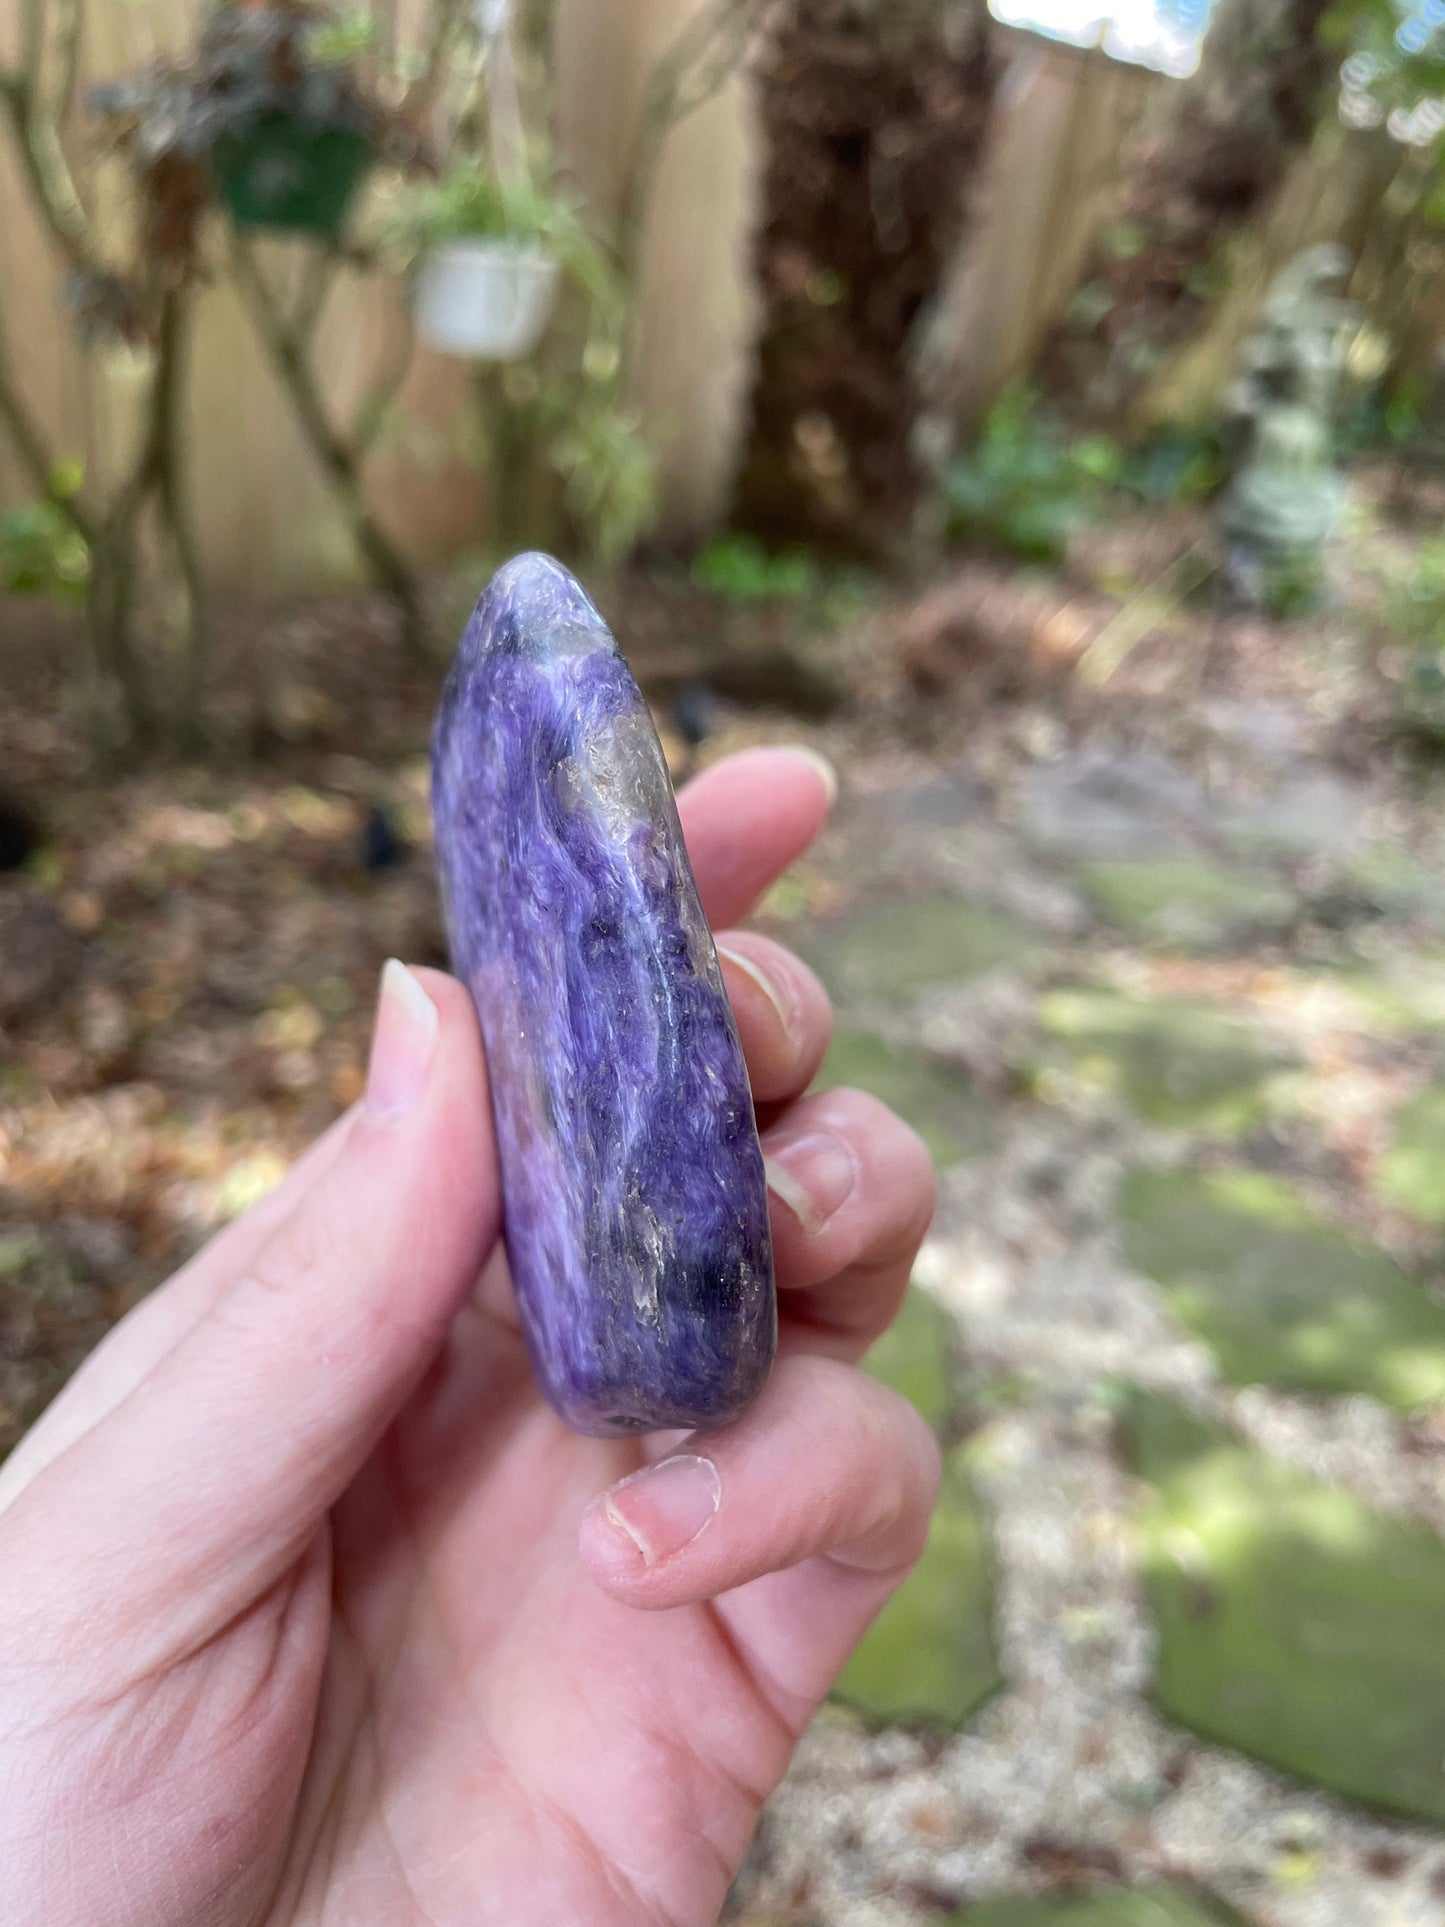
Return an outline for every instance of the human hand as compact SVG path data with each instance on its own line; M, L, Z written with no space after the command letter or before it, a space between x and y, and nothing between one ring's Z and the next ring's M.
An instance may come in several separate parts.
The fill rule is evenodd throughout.
M277 1190L118 1325L0 1471L0 1917L8 1927L614 1927L711 1922L802 1730L853 1646L921 1549L938 1476L933 1437L906 1402L852 1367L894 1314L933 1206L933 1172L919 1139L877 1101L852 1091L803 1096L825 1051L831 1017L821 985L791 954L761 936L730 931L718 941L768 1153L781 1327L777 1367L744 1417L712 1434L601 1441L571 1434L541 1401L526 1360L499 1243L500 1195L481 1042L466 992L442 973L387 967L365 1097L311 1148ZM716 765L683 793L680 813L713 924L731 925L816 835L831 799L821 771L790 751L753 751Z

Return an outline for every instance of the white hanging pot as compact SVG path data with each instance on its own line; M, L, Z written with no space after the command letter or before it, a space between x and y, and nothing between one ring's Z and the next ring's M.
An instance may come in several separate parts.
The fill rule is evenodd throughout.
M513 360L528 354L537 346L551 310L558 276L558 261L545 247L533 241L497 237L447 242L428 254L422 264L415 289L415 310L419 330L429 345L445 353L476 359Z

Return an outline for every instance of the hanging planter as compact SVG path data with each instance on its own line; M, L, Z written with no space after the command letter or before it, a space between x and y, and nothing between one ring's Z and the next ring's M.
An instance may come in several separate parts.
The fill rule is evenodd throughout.
M334 238L343 230L348 209L372 159L371 145L363 134L349 127L312 124L281 111L260 114L248 127L218 136L212 150L212 167L218 193L237 227L278 229Z
M306 233L334 240L341 232L358 187L376 155L384 131L381 114L361 90L346 60L326 55L330 15L292 0L266 0L265 4L222 5L209 19L197 50L192 86L196 117L204 138L217 195L237 226Z
M208 206L218 200L238 227L277 229L336 239L363 177L389 140L387 118L360 85L343 52L349 43L331 14L305 0L265 0L260 4L230 2L210 13L193 53L182 63L155 63L140 74L90 90L86 105L104 122L111 145L127 154L144 196L146 246L152 253L193 260L199 223Z
M414 195L400 225L401 240L415 265L414 310L422 339L441 352L474 359L505 361L524 357L536 350L551 313L562 267L590 270L595 255L573 208L563 196L522 176L502 177L467 159Z
M505 236L457 239L434 248L423 260L416 282L415 311L419 332L429 345L444 353L475 359L505 361L523 358L537 347L551 312L557 285L559 264L555 255L537 240Z

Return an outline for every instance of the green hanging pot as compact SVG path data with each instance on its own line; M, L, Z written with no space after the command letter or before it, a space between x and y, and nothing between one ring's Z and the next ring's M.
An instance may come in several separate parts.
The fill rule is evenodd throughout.
M333 238L341 233L353 197L373 159L371 144L363 133L344 126L315 124L277 109L257 115L245 128L218 136L212 151L212 167L220 197L238 227L279 229Z

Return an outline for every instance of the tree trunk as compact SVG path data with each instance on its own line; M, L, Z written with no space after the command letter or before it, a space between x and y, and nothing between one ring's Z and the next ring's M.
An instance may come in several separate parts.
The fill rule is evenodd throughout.
M164 528L171 543L186 602L186 653L179 706L174 720L177 742L193 751L201 741L204 703L210 662L210 630L206 585L190 511L181 411L185 377L188 314L183 293L173 289L163 296L160 324L160 367L164 371L163 386L156 400L158 441L154 485Z
M1039 360L1042 384L1075 420L1114 421L1205 318L1225 242L1261 214L1295 156L1306 147L1337 90L1340 54L1323 43L1320 28L1332 0L1219 0L1195 76L1169 91L1138 137L1114 218L1102 231L1069 313L1059 325Z
M997 74L988 15L983 5L865 5L862 0L786 0L760 47L756 75L766 150L762 217L754 259L763 312L750 429L738 486L734 520L768 539L814 539L852 550L885 551L907 534L925 477L913 432L922 400L915 351L920 320L935 297L966 225L969 194L989 122Z

